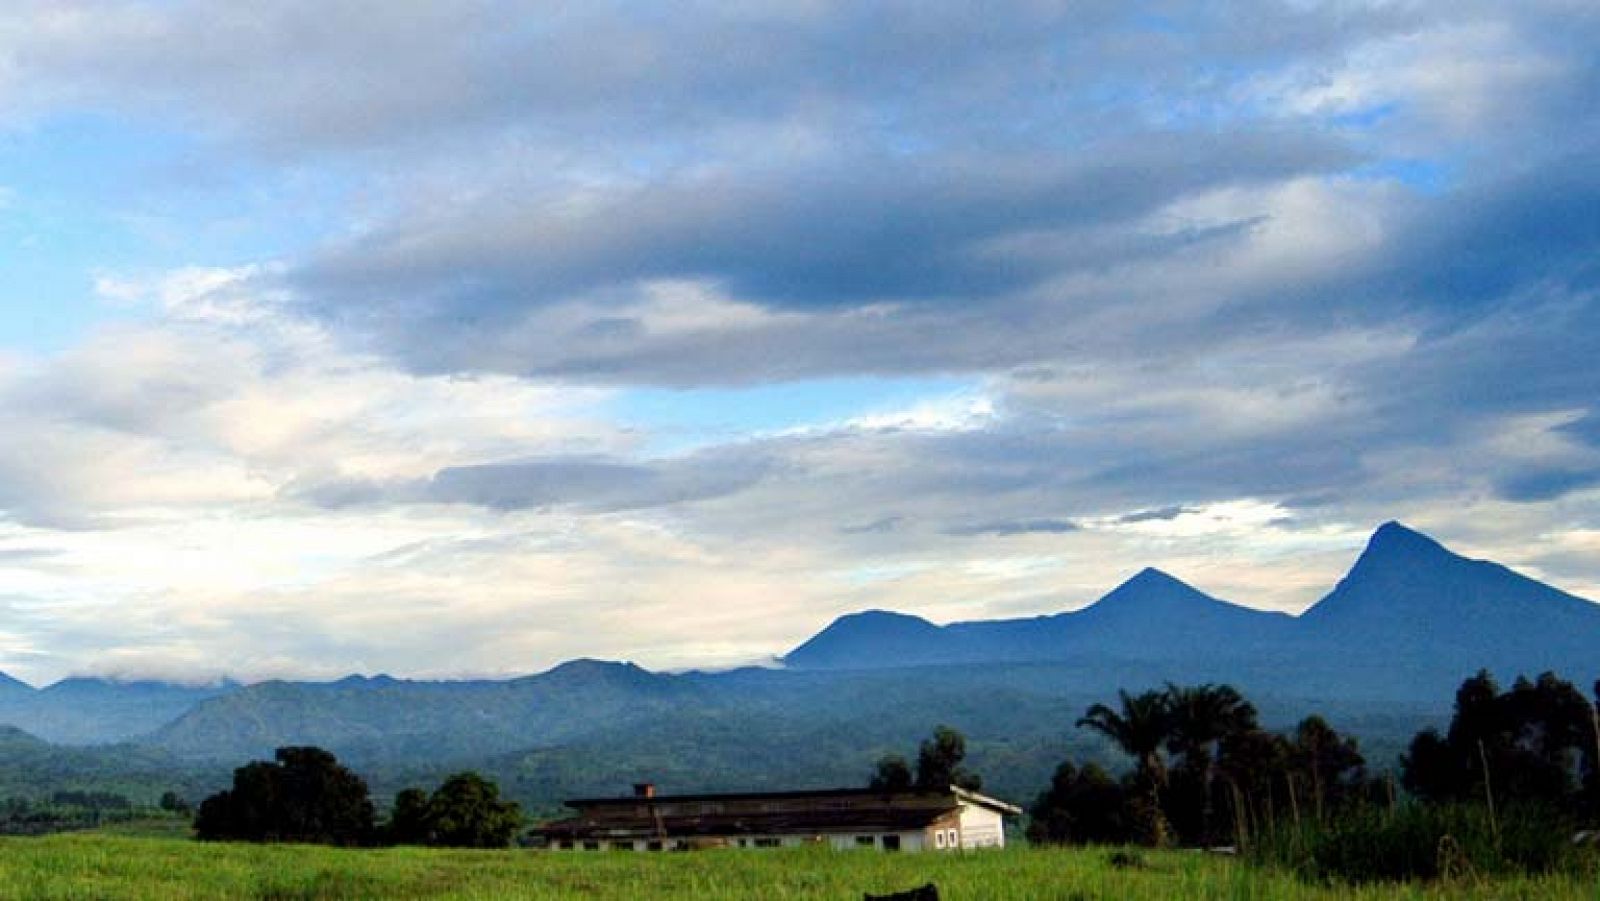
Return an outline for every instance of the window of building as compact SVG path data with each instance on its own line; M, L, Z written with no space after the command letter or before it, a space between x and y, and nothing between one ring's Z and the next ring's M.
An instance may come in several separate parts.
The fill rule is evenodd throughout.
M663 843L658 840L652 840L647 843L647 850L655 852L663 850Z
M571 850L574 848L574 844L572 840L563 840L559 842L559 848L562 850Z
M952 848L959 847L960 843L959 831L953 828L947 831L947 845Z
M875 836L869 835L859 835L855 837L855 845L865 847L871 847L875 846L876 842Z
M946 832L943 830L936 830L934 834L935 849L941 849L945 848L946 842Z
M635 847L633 841L617 841L612 843L612 850L629 851L634 851Z
M593 840L587 840L582 843L583 850L594 851L600 849L600 842Z
M753 845L758 848L775 848L781 846L781 840L777 838L756 838Z
M882 846L885 851L899 851L901 848L901 836L892 834L882 836Z

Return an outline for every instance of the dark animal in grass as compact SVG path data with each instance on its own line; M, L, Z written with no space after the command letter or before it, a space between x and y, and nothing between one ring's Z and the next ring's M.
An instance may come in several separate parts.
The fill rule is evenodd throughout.
M1144 860L1139 854L1122 851L1116 851L1109 855L1108 860L1109 865L1116 869L1138 869L1144 867Z
M939 901L940 897L936 884L930 882L926 885L903 892L879 895L867 893L863 895L863 901Z

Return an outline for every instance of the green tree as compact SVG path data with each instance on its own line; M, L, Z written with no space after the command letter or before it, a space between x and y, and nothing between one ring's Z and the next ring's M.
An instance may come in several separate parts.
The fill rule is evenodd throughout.
M913 786L914 778L910 767L903 755L887 754L879 759L869 783L869 789L887 792L897 792L909 790Z
M331 753L316 747L286 747L277 749L274 762L256 761L235 770L232 788L210 796L201 804L195 823L197 836L203 840L275 841L347 845L368 844L373 838L374 812L365 780L341 765Z
M1030 812L1028 838L1033 843L1110 844L1127 842L1134 836L1128 813L1128 800L1125 788L1096 764L1090 763L1079 769L1066 760L1055 770L1050 787L1038 797Z
M168 790L162 794L158 803L159 809L183 816L188 816L192 814L191 805L177 792Z
M432 838L429 814L429 796L423 789L413 787L402 790L396 796L386 831L388 841L395 844L410 845L428 845Z
M500 799L498 785L471 771L452 775L437 789L429 800L426 813L431 844L448 847L487 848L508 846L522 825L521 811L516 803Z
M1600 821L1600 680L1596 680L1593 686L1594 698L1589 710L1591 732L1590 737L1591 745L1584 754L1587 764L1587 782L1588 788L1586 812L1591 821Z
M922 789L944 790L952 785L974 791L981 789L981 778L961 765L966 755L965 737L960 732L948 726L941 725L936 728L932 737L922 742L919 750L916 770L915 787Z
M1252 835L1272 829L1280 812L1289 811L1291 815L1295 804L1291 799L1293 786L1288 777L1290 746L1283 736L1258 729L1228 735L1220 742L1216 770L1226 787L1231 802L1229 808L1236 842L1242 845Z
M1417 734L1402 759L1402 778L1407 790L1427 801L1480 801L1491 795L1502 801L1537 802L1573 812L1584 808L1582 769L1595 753L1593 710L1584 696L1573 685L1548 672L1533 680L1520 677L1509 691L1501 692L1492 677L1484 670L1463 682L1456 695L1455 712L1448 730L1443 736L1433 729Z
M1313 715L1304 719L1297 725L1288 755L1291 767L1309 782L1315 817L1324 822L1331 811L1344 807L1358 796L1366 786L1365 760L1354 737L1341 737L1321 716Z

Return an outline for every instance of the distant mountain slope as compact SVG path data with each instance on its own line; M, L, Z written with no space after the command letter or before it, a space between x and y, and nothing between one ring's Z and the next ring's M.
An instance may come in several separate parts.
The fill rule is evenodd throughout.
M1271 653L1289 634L1293 618L1283 613L1263 611L1218 600L1159 570L1147 568L1090 606L1070 615L1070 632L1064 654L1097 655L1133 660L1168 660L1236 658Z
M1160 571L1147 568L1083 610L1026 619L960 622L941 627L916 617L880 611L844 616L784 657L785 665L799 669L866 669L965 662L1027 662L1085 658L1131 660L1229 659L1254 655L1272 655L1291 634L1293 619L1285 614L1255 610L1215 599Z
M214 789L226 774L225 770L214 772L183 766L171 756L157 749L122 744L88 748L56 746L13 726L0 726L0 797L46 798L55 791L77 789L113 791L145 804L152 804L167 790L193 800Z
M1315 645L1369 662L1384 661L1427 672L1461 673L1483 668L1504 672L1534 673L1549 669L1587 679L1600 674L1600 606L1489 562L1473 560L1454 554L1429 537L1396 523L1389 523L1379 528L1351 570L1332 592L1299 617L1304 637Z
M151 735L150 743L188 759L235 760L270 754L276 746L317 743L357 760L389 760L421 755L436 760L469 758L570 740L601 728L624 725L661 716L682 706L704 703L703 691L689 679L651 673L631 664L578 659L541 674L505 681L418 681L354 677L331 683L264 682L202 703Z
M791 667L825 669L880 665L899 666L933 664L950 659L959 643L953 640L949 632L919 617L879 610L872 610L840 617L822 631L792 651L783 659Z
M0 723L14 726L50 742L61 744L99 744L123 741L149 733L193 707L198 702L238 690L239 684L228 681L206 685L188 685L149 680L126 681L96 678L68 678L38 691L13 679L10 684L0 684Z

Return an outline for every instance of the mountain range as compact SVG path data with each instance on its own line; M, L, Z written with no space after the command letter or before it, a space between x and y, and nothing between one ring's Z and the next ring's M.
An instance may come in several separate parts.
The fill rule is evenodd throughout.
M954 623L942 627L912 616L876 610L842 617L784 657L785 666L801 669L866 669L970 662L1087 661L1160 663L1182 676L1200 669L1207 677L1237 681L1271 681L1312 696L1330 690L1348 697L1422 698L1481 668L1510 673L1545 671L1584 674L1600 665L1600 606L1491 563L1459 557L1422 533L1393 522L1380 526L1344 580L1300 616L1258 610L1215 599L1158 570L1146 569L1082 610L1035 618Z
M138 785L180 772L191 786L215 783L233 766L285 744L318 744L367 769L378 788L469 765L500 778L511 794L536 807L568 794L605 793L644 776L679 790L838 784L858 779L879 753L909 751L938 722L965 730L974 756L996 789L1026 798L1065 754L1117 764L1107 747L1071 726L1089 703L1167 682L1232 682L1259 705L1267 725L1286 726L1315 710L1361 737L1374 763L1385 766L1416 729L1448 717L1451 694L1463 677L1487 667L1504 679L1551 669L1585 686L1600 673L1600 606L1493 564L1459 557L1422 534L1392 522L1378 529L1346 577L1322 600L1297 617L1220 601L1152 568L1140 572L1088 607L1048 616L937 625L917 617L877 610L843 616L787 654L782 668L749 668L725 672L653 673L630 664L577 659L540 674L507 680L427 681L355 676L329 683L282 681L200 687L73 678L39 691L14 680L0 681L0 721L61 744L127 743L97 758L91 749L56 756L49 778L62 779L61 765L128 778L126 761L138 761ZM47 759L22 733L8 733L29 761Z

